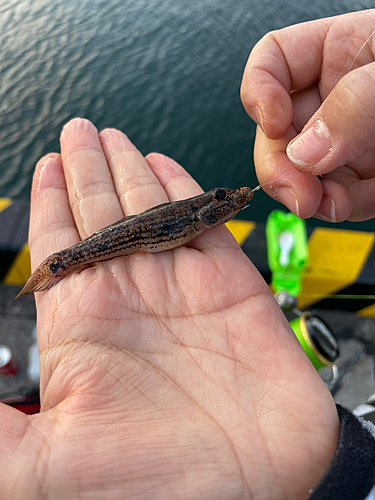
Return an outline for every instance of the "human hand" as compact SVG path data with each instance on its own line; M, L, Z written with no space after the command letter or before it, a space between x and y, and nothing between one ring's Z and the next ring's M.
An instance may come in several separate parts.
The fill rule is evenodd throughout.
M36 293L41 379L41 414L27 416L0 404L0 479L2 499L156 499L235 499L239 498L304 499L325 472L336 448L339 424L333 400L297 342L267 286L225 227L216 228L199 236L188 246L157 254L140 253L107 261L69 276L48 291ZM156 204L199 194L202 190L180 166L162 155L152 154L145 159L121 132L111 129L99 133L88 120L77 119L66 124L61 136L61 155L50 154L38 163L33 182L30 227L30 247L33 269L49 254L70 245L127 214L138 213Z
M254 156L258 178L266 192L283 203L300 218L314 217L334 222L366 220L375 217L375 60L375 10L369 10L297 25L267 34L254 48L247 63L241 89L242 100L246 110L258 125Z

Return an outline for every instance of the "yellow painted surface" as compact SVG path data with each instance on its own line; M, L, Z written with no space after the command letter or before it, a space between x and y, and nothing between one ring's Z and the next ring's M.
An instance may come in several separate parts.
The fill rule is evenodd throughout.
M237 220L233 220L226 223L227 228L229 229L235 238L239 245L242 245L249 236L254 229L256 225L254 222Z
M17 255L4 278L3 282L10 285L24 285L29 277L31 273L30 260L30 256L28 246L26 242L23 247Z
M7 198L0 198L0 212L4 211L7 208L12 204L12 200Z
M327 295L333 294L354 283L362 269L371 250L374 242L374 234L372 233L323 228L316 228L308 240L309 260L302 278L302 288L298 303L299 307L304 308L323 299Z
M371 304L371 305L364 308L358 311L357 314L361 316L368 316L375 317L375 304Z

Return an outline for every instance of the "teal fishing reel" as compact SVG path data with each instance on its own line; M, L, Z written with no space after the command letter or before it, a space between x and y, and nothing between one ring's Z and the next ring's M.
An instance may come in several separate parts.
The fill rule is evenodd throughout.
M334 384L339 376L336 363L340 353L337 339L334 334L321 318L307 311L303 312L298 309L298 296L301 290L302 280L302 274L308 259L308 252L305 222L297 217L292 213L287 213L280 210L274 210L269 216L266 225L266 233L268 262L272 275L271 286L276 300L281 308L287 315L291 327L313 366L318 370L327 366L332 368L333 378L330 385ZM289 318L293 315L294 319Z

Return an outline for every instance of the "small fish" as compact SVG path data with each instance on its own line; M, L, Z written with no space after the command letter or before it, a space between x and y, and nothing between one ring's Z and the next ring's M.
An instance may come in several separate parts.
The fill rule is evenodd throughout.
M145 211L139 214L126 217L113 224L102 229L73 246L53 254L48 257L38 266L16 298L28 293L46 290L52 287L74 270L102 261L117 257L130 255L140 251L155 253L179 247L188 243L205 230L213 228L229 221L252 199L254 190L244 187L237 190L225 188L217 188L197 196L184 200L162 204Z

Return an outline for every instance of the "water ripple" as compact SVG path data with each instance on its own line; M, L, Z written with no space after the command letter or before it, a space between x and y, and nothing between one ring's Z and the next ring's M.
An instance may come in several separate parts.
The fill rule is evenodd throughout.
M242 108L239 97L239 87L246 59L253 45L266 31L313 18L353 11L353 2L348 0L315 3L306 1L205 0L201 2L188 2L180 0L47 0L2 0L0 8L0 196L28 198L34 166L42 154L59 149L59 134L64 122L75 116L84 116L94 121L99 129L111 126L126 131L142 152L159 151L171 156L184 165L206 189L221 185L255 184L252 162L253 125ZM259 206L256 214L248 214L252 219L263 219L270 206ZM363 2L356 7L363 8Z

